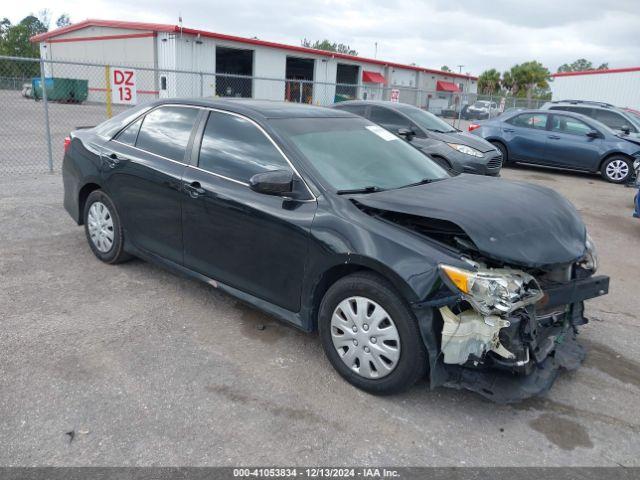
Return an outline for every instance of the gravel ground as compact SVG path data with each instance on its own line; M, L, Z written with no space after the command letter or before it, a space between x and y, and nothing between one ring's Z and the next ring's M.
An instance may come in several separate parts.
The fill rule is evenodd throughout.
M561 465L640 466L640 412L637 401L640 390L640 344L638 340L638 288L640 221L631 217L633 190L601 182L597 177L520 167L505 169L503 176L547 185L565 194L579 208L600 251L600 272L611 275L611 295L588 302L587 313L591 320L580 335L589 352L586 364L576 372L564 373L547 396L513 406L497 406L470 392L441 389L429 392L424 381L405 394L380 399L356 390L340 379L325 359L317 336L304 334L238 302L204 284L178 277L138 259L116 267L99 263L88 249L82 228L77 227L62 208L62 188L60 175L5 177L0 179L0 465L312 465L556 466Z

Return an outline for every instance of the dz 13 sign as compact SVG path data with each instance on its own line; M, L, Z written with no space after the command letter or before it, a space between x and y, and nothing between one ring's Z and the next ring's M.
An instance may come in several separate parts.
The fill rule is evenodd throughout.
M132 105L137 103L136 70L119 68L114 68L113 67L111 77L112 103L121 104L128 104Z

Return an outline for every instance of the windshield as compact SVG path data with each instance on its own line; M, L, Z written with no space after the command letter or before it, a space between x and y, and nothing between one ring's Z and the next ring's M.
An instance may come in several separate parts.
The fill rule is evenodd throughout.
M296 118L271 120L272 126L292 142L315 169L331 187L338 191L364 190L371 191L393 189L413 184L448 178L449 174L426 156L403 140L379 126L361 118Z
M420 127L426 130L440 132L444 133L449 132L456 132L457 130L447 123L434 115L418 108L404 107L400 107L398 110L407 116Z

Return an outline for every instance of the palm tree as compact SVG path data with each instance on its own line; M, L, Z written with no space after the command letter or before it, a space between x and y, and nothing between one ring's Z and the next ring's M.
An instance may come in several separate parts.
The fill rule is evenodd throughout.
M478 79L478 88L482 94L487 94L491 95L497 91L500 85L500 74L497 70L492 68L481 73Z

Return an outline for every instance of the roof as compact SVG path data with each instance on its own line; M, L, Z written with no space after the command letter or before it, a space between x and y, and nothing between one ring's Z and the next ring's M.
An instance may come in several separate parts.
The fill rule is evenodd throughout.
M413 65L409 65L327 51L298 46L289 45L273 42L218 33L183 27L176 25L138 22L106 20L96 19L88 19L81 22L30 37L30 42L46 42L58 36L71 32L94 26L129 29L156 32L181 33L253 45L275 48L304 53L365 63L387 66L458 78L477 80L478 77L433 69L429 69Z
M245 115L251 117L260 116L266 119L305 118L324 118L347 117L354 117L353 114L332 109L313 105L279 101L259 100L247 98L230 98L208 99L204 98L178 99L162 99L151 103L151 105L174 104L180 104L193 105L218 108Z
M612 69L590 70L584 71L562 72L551 74L551 77L556 77L579 76L585 75L604 74L626 73L633 72L640 72L640 67L630 67L626 68Z

